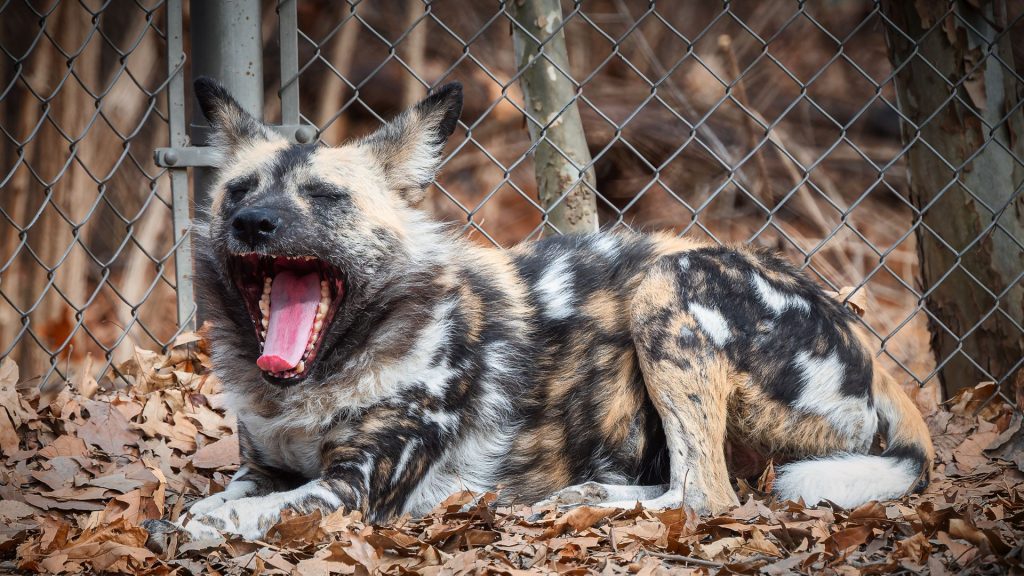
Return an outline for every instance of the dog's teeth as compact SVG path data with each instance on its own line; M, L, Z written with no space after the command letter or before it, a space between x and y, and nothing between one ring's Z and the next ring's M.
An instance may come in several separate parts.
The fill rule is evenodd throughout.
M261 331L261 337L264 341L266 338L267 334L267 330L265 329Z
M261 324L265 332L269 325L269 321L267 317L263 316L261 319Z
M322 319L316 319L313 326L313 330L314 334L318 334L320 331L322 327L323 323Z
M328 302L325 300L321 300L319 304L318 303L317 315L322 316L326 314L328 307Z
M297 365L295 369L295 371L299 373L304 372L305 368L305 362L301 360L300 360Z

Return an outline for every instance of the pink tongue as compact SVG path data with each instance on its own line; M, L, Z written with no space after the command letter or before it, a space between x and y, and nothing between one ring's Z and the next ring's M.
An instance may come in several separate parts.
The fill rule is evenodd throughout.
M257 360L257 365L262 371L279 372L294 369L303 356L311 333L321 295L319 274L313 273L302 276L298 276L290 272L281 272L274 277L270 298L270 319L262 355Z

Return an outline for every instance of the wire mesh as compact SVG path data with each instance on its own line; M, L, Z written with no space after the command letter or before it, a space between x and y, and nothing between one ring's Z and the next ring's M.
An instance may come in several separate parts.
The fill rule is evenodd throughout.
M157 349L171 342L179 331L175 319L174 236L171 229L171 199L168 174L151 162L153 147L167 144L167 72L167 49L165 2L3 2L0 7L0 187L4 190L0 203L0 356L15 359L24 379L41 378L42 382L117 374L116 367L133 356L134 346Z
M970 111L979 107L966 99L980 68L1000 66L1017 93L1024 87L1019 72L997 48L1011 33L1021 33L1021 6L1011 1L988 36L958 2L941 3L923 35L913 36L893 20L880 2L669 3L611 0L561 3L562 13L551 28L565 31L571 65L566 70L541 49L541 58L574 85L592 158L597 183L594 187L602 228L668 229L721 242L750 243L782 251L823 284L849 298L867 299L864 323L901 380L921 385L923 394L938 398L937 376L948 363L964 358L975 368L974 381L1010 382L1024 359L996 370L970 357L965 344L998 317L1012 334L1024 336L1012 308L1018 306L1022 269L1002 286L987 289L991 300L983 314L968 326L949 326L928 304L940 284L961 280L942 276L924 288L918 250L919 232L929 233L927 215L948 192L940 189L931 204L914 204L907 175L910 152L932 146L920 132L940 114L916 122L901 111L896 81L907 81L908 60L928 58L919 44L930 34L965 33L981 39L972 66L960 77L943 78L947 101ZM559 120L537 118L526 106L519 81L524 69L514 62L512 34L525 29L509 15L507 3L393 2L299 3L299 72L280 84L303 86L301 114L330 145L366 132L443 81L460 80L466 87L466 109L427 207L443 218L463 222L466 233L482 243L505 247L550 230L550 209L538 203L531 142L525 126ZM995 130L1021 110L1019 101L994 121L973 156L995 146L1007 150L1013 190L1002 193L997 206L974 194L993 221L973 239L976 244L998 229L1010 239L1001 245L1019 263L1022 238L1002 225L998 213L1019 206L1022 180L1020 148L995 135ZM938 359L929 348L930 328L951 334L961 345ZM894 63L889 46L905 38L916 49L907 61ZM969 162L950 163L947 187L962 187ZM948 246L958 256L950 270L972 275L960 261L975 245Z
M1021 1L994 2L998 8L986 19L959 2L934 3L916 33L894 19L890 5L862 0L831 2L662 2L631 0L563 1L550 26L565 32L570 65L560 67L541 46L540 57L573 85L592 160L579 170L593 170L598 217L604 229L668 230L725 243L746 243L780 250L822 284L867 308L863 323L902 382L921 386L919 401L938 399L938 375L953 362L972 365L974 381L993 380L1008 394L1024 358L996 367L975 358L974 339L996 330L1024 339L1019 310L1024 269L1024 239L1007 217L1020 208L1024 174L1020 142L1008 135L1020 120L1024 43L1008 41L1024 32ZM3 107L26 106L36 115L0 118L11 153L5 153L5 190L24 180L20 213L5 193L0 321L4 326L3 352L48 358L50 369L62 374L60 360L82 348L94 348L110 365L128 344L163 345L173 338L174 236L162 228L170 217L166 174L146 161L143 142L166 145L166 76L147 68L142 82L128 72L142 45L160 53L164 4L115 3L125 24L117 39L136 29L146 38L127 48L102 32L112 4L87 21L84 45L106 46L117 80L96 91L75 72L83 49L58 49L56 17L69 7L40 12L9 2L0 14L27 9L39 26L20 52L5 46ZM264 3L265 87L267 120L293 124L297 89L299 121L316 126L320 140L333 144L367 133L441 83L459 79L465 86L465 113L447 147L444 167L422 206L444 220L460 222L474 242L504 247L551 232L550 211L539 202L528 125L559 121L536 118L525 102L512 37L525 31L503 2L282 0ZM69 184L70 176L96 163L82 158L90 133L107 130L110 102L121 92L138 110L130 130L116 131L119 161L99 176ZM956 282L975 282L987 297L975 319L962 326L950 325L933 300L943 284ZM929 127L942 124L950 110L984 127L963 161L952 161ZM932 218L953 201L978 203L987 224L968 240L945 237ZM932 70L941 103L922 115L910 114L899 84ZM997 285L964 263L993 240L1018 267ZM916 158L934 154L944 178L928 200L918 197L907 174ZM954 43L966 36L971 65L952 77L929 46L938 37ZM1001 151L1008 187L995 192L977 189L974 168L995 150ZM96 106L92 115L79 103L76 130L60 128L53 104L74 98ZM995 73L1012 97L1001 110L984 109L986 81ZM62 211L62 190L70 186L98 193L86 210ZM40 172L38 144L45 130L61 160L56 172ZM66 67L60 80L38 81L47 49ZM941 271L922 263L919 251L938 247L951 255ZM930 344L935 332L951 335L954 347L935 355ZM7 279L24 268L44 271L28 284ZM72 319L63 333L50 327L55 310ZM97 258L101 235L91 229L119 230ZM42 247L44 233L63 238ZM126 294L121 283L142 287ZM84 264L68 265L79 252ZM85 4L69 5L88 14Z

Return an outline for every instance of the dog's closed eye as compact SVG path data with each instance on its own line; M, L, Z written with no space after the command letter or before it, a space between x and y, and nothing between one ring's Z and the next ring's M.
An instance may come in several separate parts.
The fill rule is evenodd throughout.
M255 188L258 184L254 176L248 176L230 181L226 185L226 189L231 200L236 202L245 196L249 192Z
M342 188L328 183L320 182L305 184L302 188L303 193L309 197L319 199L338 200L347 197L348 193Z

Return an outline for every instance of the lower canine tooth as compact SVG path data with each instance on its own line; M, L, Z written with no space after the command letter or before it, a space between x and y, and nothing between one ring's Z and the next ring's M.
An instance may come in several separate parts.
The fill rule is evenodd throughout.
M300 360L295 369L296 371L302 373L305 369L305 362Z

